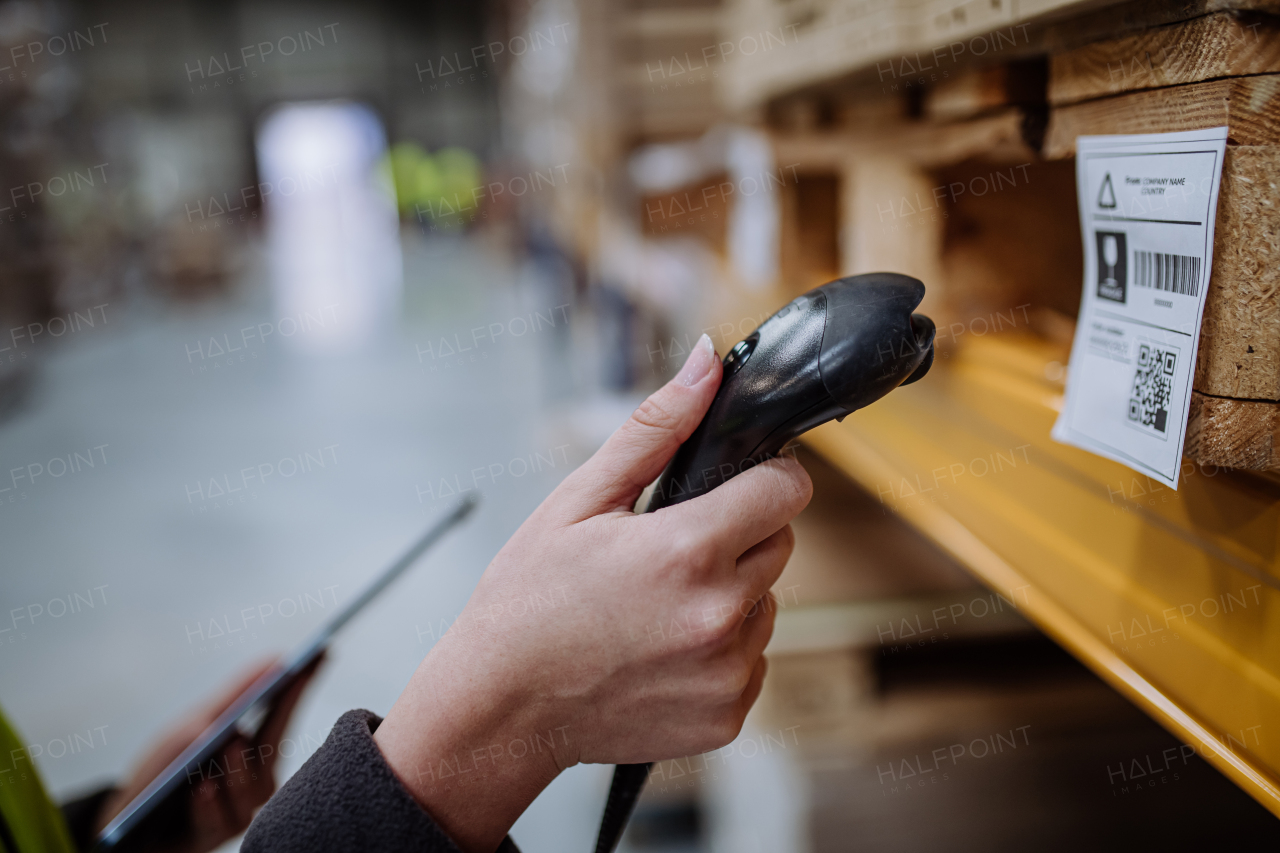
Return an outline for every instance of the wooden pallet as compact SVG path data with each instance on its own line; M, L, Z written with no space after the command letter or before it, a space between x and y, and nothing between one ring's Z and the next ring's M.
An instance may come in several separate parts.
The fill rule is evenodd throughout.
M954 75L919 102L914 123L892 115L827 135L801 134L776 138L778 159L839 177L841 273L890 268L915 273L930 284L928 312L951 331L938 299L963 322L986 297L1037 300L1051 319L1034 330L941 341L933 375L838 424L827 425L806 436L809 444L928 534L996 590L1031 585L1030 618L1271 810L1280 816L1280 748L1273 742L1243 744L1245 731L1266 731L1280 719L1280 681L1274 613L1280 608L1276 478L1222 468L1280 471L1280 160L1280 76L1271 18L1218 14L1227 10L1278 11L1276 0L1139 0L1046 28L1040 44L1053 44L1041 145L1034 131L1037 109L1016 102L1007 72L980 70ZM1047 292L1016 291L1031 279L1062 295L1080 294L1081 272L1050 250L1056 241L1081 256L1071 160L1077 135L1188 130L1223 125L1230 127L1209 292L1180 489L1174 493L1116 463L1050 440L1050 427L1061 410L1072 310L1048 304ZM1026 161L1035 181L992 197L951 200L938 213L926 209L934 188L973 170ZM751 95L755 102L818 97L819 83L842 97L883 96L872 65L870 88L856 89L849 77L803 73L798 66ZM1210 615L1215 598L1248 592L1249 604L1225 619ZM1172 633L1157 620L1194 604L1205 612ZM1002 261L1019 254L1052 259L1052 276ZM1145 64L1118 73L1121 54ZM878 57L900 49L900 41L887 40ZM1239 44L1243 32L1267 44ZM762 64L751 72L765 78L773 73ZM887 229L884 210L901 227Z
M1259 76L1227 79L1132 93L1056 108L1052 111L1043 154L1050 159L1074 156L1076 136L1104 133L1119 134L1183 131L1225 125L1230 128L1229 145L1252 146L1273 144L1280 140L1280 75Z

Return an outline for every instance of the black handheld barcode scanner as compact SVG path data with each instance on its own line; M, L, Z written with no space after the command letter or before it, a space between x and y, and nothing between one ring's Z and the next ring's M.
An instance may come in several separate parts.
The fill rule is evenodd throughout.
M873 273L837 279L791 301L730 350L723 360L724 376L719 390L701 424L679 450L657 484L646 509L647 513L697 496L778 453L791 440L822 423L843 417L880 399L895 388L921 379L932 365L935 326L927 316L912 313L924 297L925 286L914 278L892 273ZM596 843L596 853L612 853L644 785L650 764L617 766Z

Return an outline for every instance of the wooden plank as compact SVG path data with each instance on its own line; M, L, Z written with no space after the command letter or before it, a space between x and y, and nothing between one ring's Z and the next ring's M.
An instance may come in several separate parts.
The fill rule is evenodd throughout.
M960 72L929 88L925 93L923 109L925 117L937 121L952 121L974 117L1003 107L1035 104L1042 102L1046 83L1046 67L1043 61L1032 60L1015 62Z
M1242 15L1223 12L1092 44L1051 57L1048 99L1051 104L1060 105L1119 93L1205 81L1218 78L1245 76L1280 71L1280 19L1267 15Z
M847 0L814 4L798 22L793 4L762 0L736 0L726 5L724 42L734 47L732 54L726 51L720 91L729 112L744 112L803 88L861 77L896 91L941 80L943 71L957 71L975 57L1018 58L1036 53L1029 22L1050 14L1074 13L1113 4L1116 0L1023 0L995 3L990 0L940 0L928 3L869 3Z
M838 169L816 170L800 169L793 180L783 183L777 193L780 215L779 255L782 284L788 293L797 295L839 277L840 179Z
M1095 11L1061 18L1045 25L1042 31L1033 37L1036 45L1048 55L1055 55L1093 43L1226 11L1280 14L1280 0L1133 0Z
M1209 285L1193 387L1214 396L1280 401L1280 188L1280 145L1227 147L1216 222L1213 270Z
M946 121L973 116L1007 104L1006 87L1007 75L1005 66L993 66L961 73L928 89L924 98L924 114L928 119Z
M907 157L919 166L928 168L953 164L969 158L977 158L992 162L1021 163L1036 155L1026 139L1027 118L1022 110L1007 109L992 115L970 121L947 124L916 123L891 129L876 139L875 147L887 156Z
M666 192L645 195L640 201L640 220L642 232L651 237L695 236L705 240L708 245L720 253L725 251L728 214L731 199L722 189L728 179L726 173L717 173L703 180Z
M1230 128L1229 145L1266 145L1280 140L1280 75L1263 75L1253 77L1228 79L1133 93L1056 108L1052 110L1044 146L1044 155L1051 159L1070 157L1075 154L1075 140L1078 135L1144 133L1192 130L1225 125Z
M867 156L902 159L922 168L946 166L971 158L978 158L990 162L1022 163L1038 158L1034 148L1026 142L1027 117L1022 110L1012 108L969 121L944 124L928 122L887 122L873 129L838 133L773 133L776 161L785 164L798 163L803 168L842 168L847 161Z
M880 155L851 158L843 172L841 208L840 262L842 275L853 275L887 269L916 277L925 282L936 282L942 279L940 265L943 222L936 207L925 209L923 204L909 202L904 212L903 200L934 200L932 194L935 184L928 172L905 158ZM936 288L927 292L919 311L939 317L939 293Z
M1280 13L1280 0L1024 0L940 0L936 3L867 3L856 0L830 0L805 6L805 14L797 18L796 4L762 0L729 0L725 4L725 36L735 49L723 57L724 72L719 77L721 96L729 112L745 113L770 101L805 89L865 82L902 92L919 83L931 85L959 72L970 63L1054 54L1096 41L1228 10L1252 10ZM902 72L905 62L928 73Z
M1258 471L1280 472L1280 404L1273 402L1215 398L1193 391L1189 422L1184 450L1185 456L1201 464Z
M1016 166L1000 168L969 162L934 171L935 186L947 187L941 200L945 222L941 261L944 278L938 285L946 312L936 317L943 346L954 343L948 329L957 322L963 330L976 321L980 330L999 313L1015 320L1009 325L1025 327L1031 320L1030 312L1048 309L1073 318L1078 312L1083 266L1079 220L1074 205L1045 202L1074 196L1075 174L1070 162L1031 160Z

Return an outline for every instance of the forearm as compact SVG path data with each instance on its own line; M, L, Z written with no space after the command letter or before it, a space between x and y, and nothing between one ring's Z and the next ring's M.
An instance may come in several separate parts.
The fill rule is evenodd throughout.
M465 662L452 636L444 640L426 658L373 737L379 749L403 785L464 852L494 851L519 816L564 767L571 752L572 727L552 712L546 701L526 693L500 660L487 661L475 654Z

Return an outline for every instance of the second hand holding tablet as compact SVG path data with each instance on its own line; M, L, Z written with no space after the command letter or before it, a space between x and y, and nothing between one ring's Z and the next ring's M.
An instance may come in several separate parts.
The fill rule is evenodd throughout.
M440 538L469 515L477 502L468 495L439 517L410 548L388 567L355 598L323 625L289 658L271 667L258 678L211 724L110 821L97 838L93 853L135 853L163 847L166 834L175 831L164 812L183 805L179 799L184 788L189 788L193 779L203 780L206 774L201 766L216 758L237 733L250 734L255 732L270 712L274 702L298 679L307 675L316 667L334 635L411 566Z

